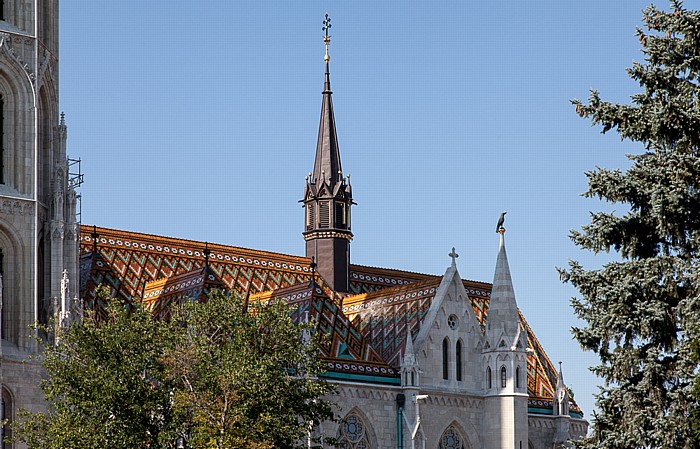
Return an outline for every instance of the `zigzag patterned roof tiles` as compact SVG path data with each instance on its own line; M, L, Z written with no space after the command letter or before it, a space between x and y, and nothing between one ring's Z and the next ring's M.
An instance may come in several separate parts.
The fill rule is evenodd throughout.
M297 307L292 313L294 320L311 319L317 320L320 331L330 335L330 341L323 350L329 371L340 375L351 374L373 380L398 379L399 356L403 352L408 328L416 336L440 284L441 276L351 264L351 293L346 295L335 294L317 274L315 288L311 288L312 273L309 258L224 245L210 244L209 268L205 275L204 252L206 244L202 242L96 227L98 238L96 245L91 234L94 227L83 225L80 241L81 263L81 296L87 308L98 309L105 307L96 296L97 285L108 285L115 294L129 301L144 296L144 301L158 316L166 315L168 304L193 295L200 297L204 290L221 286L255 301L284 300ZM531 402L539 407L551 400L557 375L553 365L521 314L521 328L527 331L529 346L535 351L528 356L528 390ZM464 286L476 315L483 325L487 317L491 284L464 279ZM571 410L580 412L572 397Z

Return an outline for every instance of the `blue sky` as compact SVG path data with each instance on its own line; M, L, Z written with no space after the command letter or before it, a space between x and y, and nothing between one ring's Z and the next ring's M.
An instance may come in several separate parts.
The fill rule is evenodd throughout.
M568 231L589 221L589 211L616 208L579 196L587 188L584 172L597 166L626 168L625 154L641 151L638 145L620 141L616 134L603 135L575 114L569 99L586 99L590 88L598 89L605 100L625 102L640 88L626 75L625 68L642 59L635 33L645 1L502 2L426 1L238 1L92 0L61 3L61 103L69 129L68 153L83 160L83 223L303 255L301 198L306 174L312 169L323 80L322 18L326 12L332 17L331 76L343 169L351 175L354 193L352 262L441 275L448 266L450 249L456 246L461 277L491 282L499 242L494 228L500 211L507 210L507 248L519 306L554 363L563 361L565 379L589 418L598 381L587 369L597 359L581 351L569 332L577 323L568 302L576 290L561 283L555 268L574 258L593 268L608 259L580 251L568 240ZM687 8L698 8L697 2L686 2Z

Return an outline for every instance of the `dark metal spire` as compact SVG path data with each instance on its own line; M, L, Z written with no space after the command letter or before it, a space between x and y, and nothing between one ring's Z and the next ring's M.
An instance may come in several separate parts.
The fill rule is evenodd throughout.
M205 248L203 252L204 257L205 261L205 268L208 269L209 267L209 257L211 253L210 249L209 251L208 241L206 242L205 243Z
M325 74L323 96L314 170L312 175L311 182L318 184L322 182L327 182L333 187L342 180L342 171L331 94L329 64L330 58L329 53L331 20L326 13L326 18L323 22L324 26L322 29L325 31L324 42L326 48L326 52L324 57L325 65Z
M95 253L97 252L97 248L99 235L96 230L96 225L93 225L93 231L91 235L91 236L93 240L93 253Z

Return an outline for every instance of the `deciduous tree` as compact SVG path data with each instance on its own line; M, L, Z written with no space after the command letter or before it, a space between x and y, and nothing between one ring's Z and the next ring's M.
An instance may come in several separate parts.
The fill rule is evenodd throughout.
M319 350L312 323L293 323L286 303L280 302L246 308L241 298L214 291L207 303L188 303L177 312L173 321L186 323L178 328L178 337L166 360L178 385L174 398L175 406L179 413L189 417L187 433L188 447L221 449L228 448L282 449L308 447L309 431L321 422L333 418L331 403L321 397L331 392L331 385L316 376L322 369L317 357Z
M51 408L46 412L23 412L14 429L16 438L34 449L174 448L259 449L317 447L309 431L321 422L333 418L332 406L323 396L331 392L331 386L318 377L321 367L318 358L317 335L313 335L313 323L292 323L286 303L259 304L247 311L240 297L213 291L206 303L189 302L174 308L170 321L155 320L147 310L112 300L105 317L89 312L83 320L59 332L58 344L46 347L43 362L49 376L41 385Z

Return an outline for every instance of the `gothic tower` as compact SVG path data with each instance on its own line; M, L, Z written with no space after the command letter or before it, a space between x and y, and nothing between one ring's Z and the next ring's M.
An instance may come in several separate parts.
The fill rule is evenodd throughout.
M526 334L521 331L520 318L509 268L504 239L505 230L499 224L500 243L486 324L485 339L482 353L485 384L485 402L484 433L487 449L520 449L528 447L527 345Z
M58 0L5 0L0 2L0 270L2 282L0 293L2 347L0 372L5 417L11 420L18 407L38 408L43 406L38 384L38 366L21 362L27 355L39 351L38 345L30 335L29 325L36 322L47 323L62 295L64 308L69 308L66 299L77 293L77 255L76 192L69 180L69 164L66 153L66 127L63 117L59 117L58 94Z
M303 235L306 241L306 257L313 257L324 280L337 292L349 292L350 241L353 237L350 224L350 209L353 203L349 177L343 177L332 103L329 68L330 57L328 51L330 40L328 33L331 25L327 14L324 23L326 52L325 57L325 77L319 131L313 172L307 176L303 202L305 210L305 223Z

